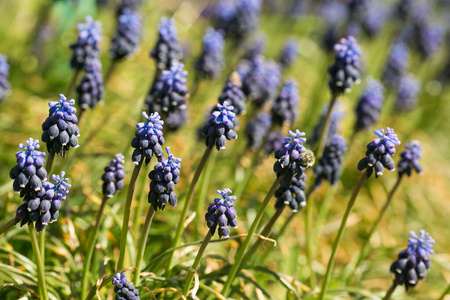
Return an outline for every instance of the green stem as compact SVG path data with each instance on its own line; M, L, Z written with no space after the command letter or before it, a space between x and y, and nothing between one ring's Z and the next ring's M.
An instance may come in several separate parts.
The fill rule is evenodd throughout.
M181 237L182 232L184 228L184 224L187 213L191 202L194 195L196 185L197 185L199 178L211 153L212 149L207 146L192 179L184 205L183 210L180 217L179 216L179 221L175 237L172 243L172 247L177 247ZM174 254L172 251L169 256L166 265L166 275L170 272Z
M139 246L138 248L138 252L136 264L136 270L134 274L134 282L137 287L139 284L141 268L141 265L147 241L149 230L154 216L155 210L153 206L154 205L151 205L146 216L146 218L144 226L142 229Z
M84 260L82 278L81 295L81 299L85 299L86 294L88 285L88 277L90 269L92 257L94 252L95 245L98 233L100 227L100 223L103 213L105 206L109 197L103 196L100 208L97 212L93 232L92 231L88 241L87 252Z
M391 296L394 292L397 286L397 285L394 281L392 285L390 288L387 292L385 296L384 296L382 300L388 300L392 297Z
M275 214L272 217L260 233L260 236L267 237L269 237L275 223L281 215L284 210L286 206L285 204L281 209L276 210ZM252 256L256 250L264 241L263 239L259 238L258 238L256 242L246 251L242 260L241 264L245 264Z
M106 73L104 79L104 86L108 86L107 85L114 71L118 61L112 60Z
M221 294L226 297L227 297L230 291L230 288L239 269L243 258L246 251L254 234L259 223L263 215L264 211L273 195L275 191L279 186L279 182L276 178L262 203L250 228L247 237L239 248L235 258L235 262L232 266L225 283Z
M78 77L79 77L81 69L76 69L74 73L67 91L66 95L64 95L68 98L66 99L70 99L71 96L77 82Z
M136 207L133 225L133 235L136 239L136 244L137 242L137 237L139 236L140 230L140 224L141 226L140 220L142 213L144 205L147 201L147 193L145 187L146 182L148 177L146 176L142 176L141 189L141 194L139 195L139 199L137 209ZM136 246L137 248L137 243Z
M332 249L332 253L328 262L327 268L324 280L322 286L321 292L318 299L323 300L326 294L331 277L332 270L334 263L336 254L343 236L347 221L352 209L354 205L358 194L367 178L368 170L370 169L366 169L366 171L362 175L352 194L343 217L341 223L337 236L335 239Z
M133 199L133 195L135 188L137 178L141 168L142 162L134 167L131 179L130 178L130 183L128 188L124 214L122 228L120 243L120 251L119 258L117 266L117 270L123 269L124 263L125 254L127 239L130 215L132 199Z
M313 268L313 264L312 241L312 234L311 230L312 226L311 227L312 219L312 211L313 205L312 201L309 201L305 208L304 220L305 224L305 243L307 263L308 268L310 272L310 287L312 288L316 286L316 280L315 273ZM311 193L315 190L315 185L313 181L312 184L306 194L307 194L306 199L308 199Z
M45 168L47 172L47 175L50 179L51 173L50 175L51 171L52 168L55 155L55 152L51 151L47 154L49 154L45 164Z
M352 278L354 273L357 269L366 255L368 245L369 245L371 237L375 232L381 220L385 214L390 204L393 197L401 182L402 176L399 176L394 186L389 193L386 201L379 214L377 219L374 223L369 232L364 242L360 252L356 263L352 270L352 271L347 279L347 283L349 284Z
M445 291L444 291L438 300L444 300L444 297L448 294L450 293L450 284L449 284Z
M39 289L42 293L42 297L44 300L48 300L48 294L46 285L44 267L41 259L41 255L40 255L38 242L35 234L34 227L34 223L30 223L28 226L30 237L31 242L33 250L34 258L35 256L37 270L38 274L38 285Z
M38 241L41 257L42 260L45 265L45 228L44 230L38 233Z
M0 235L2 234L14 226L20 221L15 219L17 218L14 218L12 219L5 224L0 227Z
M331 114L338 97L338 93L333 93L325 116L325 119L321 128L317 143L318 143L316 149L315 153L314 153L316 158L322 157L326 142L328 134L330 122L331 122Z
M185 283L183 291L183 296L187 297L191 283L193 279L195 273L200 263L200 261L207 246L209 242L212 237L211 232L209 229L208 232L198 252L194 262L192 266L192 272L190 272Z
M41 258L44 264L45 262L45 241L46 243L45 236L45 230L41 231L43 232L38 233L39 240L38 238L38 240L41 257ZM54 151L50 151L47 159L45 164L45 168L47 172L47 177L50 178L51 176L51 172L55 156L55 152Z

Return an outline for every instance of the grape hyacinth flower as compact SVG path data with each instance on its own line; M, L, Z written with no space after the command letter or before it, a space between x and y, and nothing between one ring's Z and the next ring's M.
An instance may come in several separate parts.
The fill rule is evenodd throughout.
M405 74L408 63L409 53L407 46L402 42L397 42L391 47L387 62L385 68L383 72L382 78L384 85L390 88L394 88L399 84L401 77Z
M86 65L91 59L95 59L99 57L99 45L102 37L101 23L93 20L91 16L87 16L84 23L79 23L77 27L79 32L77 42L71 45L70 47L74 52L70 63L72 68L78 70L83 69Z
M125 10L136 11L138 7L139 4L141 4L142 0L121 0L121 2L118 7L117 12L117 16L119 16L123 14Z
M280 67L278 64L273 61L265 61L262 56L257 56L251 63L251 67L247 74L245 74L245 68L240 70L244 73L238 72L242 79L242 89L245 95L253 102L256 107L260 108L267 102L275 98L281 80Z
M426 24L419 27L419 37L417 45L423 59L426 59L432 56L439 48L442 44L445 34L445 30L442 25L438 24Z
M85 70L86 74L82 78L80 83L76 90L78 95L78 103L82 111L89 108L93 109L97 103L103 102L103 95L104 91L102 71L101 64L98 59L93 59L86 64Z
M241 43L244 40L253 32L257 29L262 5L261 0L236 0L236 8L233 17L229 22L229 26L225 29L226 35L232 37L237 43Z
M434 253L432 246L436 241L424 230L420 230L419 236L413 231L409 232L410 236L407 248L403 250L398 254L398 258L391 266L390 270L395 276L394 285L404 285L406 290L415 287L419 281L425 279L427 271L431 266L430 255Z
M197 60L195 64L194 68L197 74L201 78L217 78L220 74L224 61L223 53L224 43L223 32L219 30L215 31L213 28L209 27L206 32L203 38L202 43L202 52L200 56Z
M285 205L289 206L293 212L297 212L300 209L306 206L306 197L304 191L306 188L305 178L306 180L306 174L303 172L299 178L295 176L292 177L290 182L285 182L275 191L274 195L276 199L275 208L277 210L283 209Z
M162 157L148 176L151 180L150 189L148 196L148 201L153 207L155 211L159 209L163 210L168 202L173 207L177 206L177 196L174 190L175 185L179 182L181 159L176 157L172 154L170 154L170 147L166 147L168 158L166 159Z
M268 136L267 141L264 147L264 150L267 155L274 153L274 152L282 147L284 143L284 136L281 132L277 131L272 131L274 132L270 132Z
M271 109L272 121L275 124L281 126L284 124L292 125L298 116L298 105L299 95L297 86L298 82L292 79L285 80L285 82L281 92L275 101Z
M0 103L5 99L8 94L10 90L10 85L8 81L9 71L9 65L6 57L0 54Z
M333 94L340 94L344 92L350 92L353 84L359 84L361 75L360 58L362 52L355 38L349 35L347 38L342 38L339 43L334 46L334 49L336 53L334 65L330 67L328 71L330 75L329 86Z
M316 187L320 186L323 180L329 181L332 186L336 185L340 179L341 171L343 160L347 147L344 137L335 133L332 138L329 144L325 147L323 155L319 160L317 165L314 168L314 172L316 176L315 183Z
M235 126L235 118L234 107L228 104L228 102L224 102L222 106L219 102L207 123L203 129L203 133L206 137L206 146L211 149L216 146L217 150L225 149L226 144L226 140L230 140L237 139L237 133L233 129Z
M263 54L264 50L265 50L267 41L267 37L264 35L257 35L249 45L245 48L245 52L243 58L243 59L251 61L258 56Z
M78 138L80 135L79 129L77 125L78 119L76 115L75 100L69 100L62 94L60 94L60 101L49 101L49 115L42 125L43 132L41 140L46 143L48 152L61 155L61 156L65 157L66 153L71 147L75 148L79 147Z
M327 136L326 141L326 145L330 142L333 135L338 133L340 126L340 120L345 116L345 112L340 108L340 101L333 108L330 118L330 122ZM318 124L314 127L312 138L309 139L310 144L314 144L318 142L319 136L325 121L326 114L329 106L329 104L325 104L323 107L322 113L319 120Z
M10 178L14 180L13 184L13 188L16 193L20 193L22 196L33 191L38 191L43 187L43 182L47 180L47 172L44 166L46 153L36 150L40 148L39 141L31 138L26 141L25 145L20 142L19 147L22 151L17 152L16 155L17 164L10 170Z
M375 37L382 28L386 22L387 12L383 3L376 1L370 1L368 4L368 9L367 9L365 18L362 20L362 24L363 28L367 34L371 37Z
M301 178L303 172L303 168L310 167L314 164L314 157L311 151L308 150L302 145L306 142L305 133L301 132L298 129L294 132L289 130L290 137L286 137L282 148L281 148L275 152L275 157L277 160L274 165L273 169L282 187L285 184L290 184L292 177Z
M185 109L178 109L180 110L176 110L173 112L169 112L165 121L165 125L167 129L171 131L175 131L188 122L189 117L188 115L188 111Z
M102 182L103 180L102 188L104 196L110 198L114 196L119 189L120 191L123 187L123 180L125 177L125 173L123 168L124 160L124 156L120 153L115 155L115 158L111 161L109 165L104 168L104 173L102 176Z
M355 125L355 132L363 130L366 131L370 128L369 127L378 122L380 115L384 98L383 91L384 93L384 88L382 84L378 81L368 77L367 81L367 85L363 93L360 97L359 101L356 108L356 113L357 119Z
M248 143L248 147L256 151L261 145L266 134L270 129L272 125L272 119L271 115L264 112L261 112L248 122L246 130L246 134ZM284 142L284 137L283 140Z
M207 213L205 215L205 220L207 221L207 225L210 229L211 235L214 235L216 229L218 226L218 233L220 238L228 238L230 234L230 227L237 228L238 224L236 211L234 207L234 201L236 200L236 196L231 196L232 191L229 189L224 189L222 190L217 190L217 194L221 195L223 198L215 198L214 202L210 203Z
M219 96L218 101L222 106L225 101L234 107L234 111L236 115L245 114L246 110L245 96L241 88L242 86L240 77L238 72L233 72L230 76L226 83L224 84L221 95Z
M133 53L140 42L142 25L141 16L139 13L135 12L128 8L125 8L118 18L118 28L116 33L111 43L109 52L113 61L118 61L123 59Z
M140 299L139 294L139 290L132 284L134 283L129 282L126 276L125 272L121 273L123 274L118 273L114 276L112 280L112 284L114 285L114 291L116 294L115 300L138 300Z
M165 141L162 130L163 130L164 121L161 120L160 115L156 112L148 116L146 112L142 112L143 117L149 121L147 122L141 122L136 125L137 129L135 132L135 136L131 142L131 146L135 149L132 155L132 160L135 165L140 165L144 161L146 165L147 165L154 154L158 159L163 156L163 152L162 147Z
M398 172L399 176L403 176L405 173L409 178L411 175L413 170L417 172L420 176L423 172L423 168L419 160L422 158L422 147L418 141L412 141L405 146L405 150L400 154L401 158L398 164Z
M286 41L284 46L281 52L278 60L279 62L283 68L287 68L292 65L292 64L299 54L298 43L295 39L290 39Z
M159 25L158 26L159 36L156 44L152 51L151 50L150 56L156 60L157 66L158 69L163 70L171 68L175 63L183 59L183 49L179 42L177 34L177 30L175 26L175 22L173 19L169 18L162 17Z
M186 109L186 97L188 97L188 89L186 85L186 78L188 73L184 69L184 64L175 61L168 70L164 70L159 78L152 87L146 99L145 103L150 113L157 112L162 115L180 109Z
M235 1L223 0L218 2L214 7L213 14L214 27L223 31L228 34L229 29L236 15L237 10L237 6Z
M396 151L395 146L399 146L401 143L393 129L386 127L386 130L382 129L378 129L373 132L379 137L375 139L367 145L366 157L360 160L358 164L358 170L361 171L367 169L367 177L371 177L370 176L375 168L375 174L377 178L383 174L385 168L391 171L395 171L395 163L392 157Z
M42 232L45 227L50 223L54 222L58 219L61 202L65 200L70 188L70 184L67 183L68 178L64 178L65 173L61 171L61 176L56 175L52 175L51 179L55 182L53 183L47 181L43 182L42 188L38 191L30 191L24 195L23 204L19 206L16 212L16 219L21 221L21 226L35 222L35 227L38 232Z
M417 105L417 99L421 86L420 82L411 75L408 75L401 78L399 82L395 107L399 112L403 112L408 111L414 109Z

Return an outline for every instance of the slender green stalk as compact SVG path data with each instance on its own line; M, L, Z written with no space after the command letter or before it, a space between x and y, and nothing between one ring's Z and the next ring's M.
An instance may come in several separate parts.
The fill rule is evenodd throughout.
M39 250L39 247L34 228L34 223L30 223L28 226L30 237L31 242L34 255L36 261L36 265L38 274L38 287L42 294L42 299L47 300L48 300L48 294L46 284L44 268Z
M196 185L197 185L199 178L211 153L212 149L207 146L192 179L184 205L183 210L179 218L179 222L177 228L176 234L171 247L177 247L181 237L182 232L184 228L184 224L187 213L191 202L194 195ZM166 275L170 272L173 259L174 251L169 256L166 265Z
M354 273L357 269L365 257L367 253L367 248L370 242L371 237L375 232L381 220L385 214L390 204L393 197L401 182L402 176L399 176L394 186L390 192L389 193L386 201L379 214L377 219L374 223L369 232L364 242L360 252L356 263L352 270L352 271L347 279L347 283L349 284L352 278Z
M81 69L76 69L74 73L67 91L66 95L64 95L68 98L66 99L70 99L71 96L77 82L78 78L80 74Z
M153 206L154 205L151 205L146 216L144 227L142 228L139 246L138 249L138 253L136 263L136 270L134 274L134 282L137 287L139 284L141 268L141 265L147 241L149 230L154 216L155 210Z
M343 236L347 221L353 207L355 203L357 197L363 185L367 178L368 170L370 169L366 169L366 171L362 175L352 194L343 217L341 223L337 236L333 244L332 251L327 267L327 269L324 280L322 286L321 292L318 299L323 300L326 294L331 277L332 270L334 263L336 254Z
M51 151L50 151L47 159L45 164L45 168L47 172L47 176L50 177L51 175L51 170L52 168L55 155L55 152Z
M5 224L0 227L0 235L2 234L14 226L19 222L19 221L15 219L17 218L14 218L12 219Z
M448 294L450 293L450 284L449 284L445 291L444 291L438 300L444 300L444 297Z
M133 194L135 189L136 181L140 171L142 163L135 166L133 170L132 176L130 180L130 183L128 188L124 214L122 228L120 243L120 252L118 262L116 269L118 270L123 269L124 263L125 254L127 239L130 215L131 207L131 203L133 198Z
M305 208L304 220L305 224L305 239L306 243L305 245L306 251L307 265L310 272L310 287L312 288L316 286L316 280L315 273L313 267L312 241L312 225L311 227L312 220L312 216L313 202L309 201ZM314 191L315 187L314 181L307 192L308 196Z
M281 215L284 210L286 206L285 204L281 209L276 210L275 214L272 217L260 233L261 236L268 237L270 234L272 230L275 223ZM258 247L262 244L264 240L260 238L258 238L256 242L248 249L244 255L241 264L245 264L252 256Z
M41 257L42 260L45 265L45 228L44 230L38 233L38 241Z
M207 246L209 242L212 237L211 232L209 229L208 232L203 242L200 247L194 262L192 266L192 272L190 272L185 283L183 291L183 296L187 297L191 283L193 279L194 275L194 273L197 269L200 263L200 261Z
M275 180L265 197L247 234L248 234L246 238L240 247L235 257L235 262L232 266L225 283L221 294L227 297L230 291L231 286L238 271L240 267L242 260L247 249L259 223L263 215L264 211L273 195L275 191L279 186L278 178Z
M81 299L85 298L88 286L88 277L90 269L92 257L94 252L95 245L97 238L101 220L108 198L104 195L102 199L101 205L96 215L95 223L93 231L90 236L88 241L87 252L84 260L82 278L81 295Z
M135 211L135 213L133 225L133 236L136 237L136 248L137 246L137 237L139 236L140 230L140 224L141 226L140 220L144 206L146 202L148 194L147 193L145 187L148 177L146 176L142 176L141 187L141 194L139 195L139 199L137 207ZM148 175L148 170L144 172Z
M116 66L117 66L117 62L114 60L112 60L106 73L104 79L104 86L108 86L107 85L114 71Z
M394 292L397 286L397 285L394 281L392 285L390 288L387 292L385 296L384 296L382 300L388 300L392 297L391 296Z
M45 263L45 241L46 243L45 236L45 228L42 232L38 233L38 240L41 257L43 263ZM53 151L49 151L49 154L45 164L45 168L47 172L47 176L49 177L51 176L51 172L55 156L55 152Z
M331 121L331 114L338 97L338 93L333 93L325 116L325 119L321 128L317 143L317 147L315 153L315 157L322 157L326 142L329 130L329 126Z

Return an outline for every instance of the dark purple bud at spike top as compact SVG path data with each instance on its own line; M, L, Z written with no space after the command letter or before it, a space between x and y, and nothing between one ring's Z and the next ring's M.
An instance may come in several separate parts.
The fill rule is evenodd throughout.
M202 52L200 56L197 60L194 67L197 75L201 78L217 78L220 74L224 62L223 53L224 43L223 32L219 30L215 31L213 28L209 27L206 32L203 38L202 43Z
M159 158L163 155L162 146L165 142L162 131L163 129L164 121L161 120L160 115L156 112L149 115L145 112L141 112L143 117L149 121L147 122L141 122L136 125L137 129L135 132L135 138L132 140L131 145L135 149L132 155L132 160L134 164L139 165L144 161L147 165L154 153L154 155Z
M139 294L139 290L130 282L127 279L125 272L121 273L123 274L118 273L113 277L112 282L112 283L115 287L114 286L114 291L116 295L115 299L121 299L138 300L140 299Z
M299 97L297 85L298 85L297 81L292 79L288 79L284 84L281 92L275 101L273 105L271 110L272 118L272 122L280 126L287 124L292 125L298 116L298 103Z
M224 149L226 145L226 140L231 140L237 138L237 134L232 130L235 126L235 118L234 107L230 105L226 100L222 106L220 103L218 103L212 113L207 123L201 132L206 136L206 146L210 148L216 147L217 150Z
M398 285L404 285L406 290L416 286L419 280L425 279L427 271L430 266L430 255L434 253L432 247L435 242L424 230L420 230L420 235L418 235L413 231L410 232L411 239L409 237L407 248L399 253L398 258L391 266L391 271L395 276L394 283Z
M48 152L52 152L60 155L64 157L66 153L71 147L75 148L79 147L77 137L79 134L79 130L77 124L78 120L76 116L75 100L69 100L62 94L60 94L60 101L49 101L49 116L42 125L43 130L42 139L46 144Z
M162 70L168 69L176 62L180 62L183 58L183 49L179 42L176 29L174 19L162 17L159 26L158 24L159 37L155 46L149 55L157 61L157 67Z
M365 130L365 131L369 129L369 127L378 122L384 99L383 93L385 88L377 81L369 77L367 80L367 85L363 93L360 98L356 108L356 114L357 118L355 126L355 131Z
M375 167L376 178L377 177L383 174L385 168L391 171L395 170L394 166L394 162L392 158L396 151L395 146L399 146L401 143L393 129L386 127L386 130L382 129L373 131L379 138L374 139L372 142L367 145L366 157L361 160L358 165L358 170L362 171L367 168L369 168L368 178L372 172Z
M102 177L103 183L102 185L103 195L109 198L114 196L117 191L123 187L123 180L125 176L125 172L123 171L124 157L121 153L115 155L115 157L105 169L105 172Z
M237 218L236 211L234 207L234 201L236 200L236 196L231 196L232 191L229 189L222 190L217 190L217 194L221 195L223 198L215 198L213 202L209 205L208 212L205 216L205 220L207 221L207 225L210 231L213 236L217 227L219 227L218 232L220 238L224 237L225 238L229 237L230 231L229 227L237 228Z
M85 110L88 108L93 108L97 103L101 103L103 100L103 95L104 91L102 71L101 63L99 59L91 59L86 65L85 70L85 74L82 78L80 83L76 90L78 95L78 103L81 109ZM68 128L68 124L59 124L58 122L58 127L64 130Z
M102 32L101 27L101 23L93 20L91 16L86 16L86 23L79 23L77 27L79 32L77 42L71 45L70 47L74 52L70 63L72 68L76 69L80 69L84 68L89 61L93 59L97 59L99 56L99 44L102 38L101 39Z
M150 189L148 196L148 202L152 205L155 210L163 210L168 202L173 207L177 205L177 197L174 191L175 184L179 182L179 172L181 159L177 158L172 154L170 154L170 147L166 147L168 158L160 157L159 162L155 165L154 170L149 173L150 180L151 178Z
M9 74L9 65L7 62L7 58L4 56L0 54L0 105L9 93L11 88L8 80Z

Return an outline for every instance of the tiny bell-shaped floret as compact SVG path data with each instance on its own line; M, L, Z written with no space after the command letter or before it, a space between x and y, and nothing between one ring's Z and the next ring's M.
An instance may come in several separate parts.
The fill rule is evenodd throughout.
M216 229L218 226L218 233L220 238L224 237L225 238L229 237L230 233L230 227L237 228L238 224L236 211L234 207L234 201L236 200L236 196L231 196L232 191L229 189L222 190L217 190L217 194L221 195L223 198L215 198L213 202L209 205L207 213L205 215L205 219L212 235L214 235Z
M297 212L300 209L306 206L306 197L304 193L306 186L305 181L306 177L305 173L301 173L303 174L298 178L295 176L292 177L290 182L285 182L275 191L274 195L276 198L275 209L280 210L286 205L287 205L291 208L293 212Z
M115 298L117 300L138 300L140 299L139 294L139 290L132 284L134 283L129 282L126 276L125 272L123 273L118 273L114 276L112 280L112 284L114 285L114 291L116 295Z
M123 187L123 180L125 177L125 173L123 168L124 160L124 156L120 153L115 155L115 158L111 161L109 165L104 168L104 173L102 176L102 182L103 180L102 188L104 196L110 198L114 196L119 189L120 191Z

